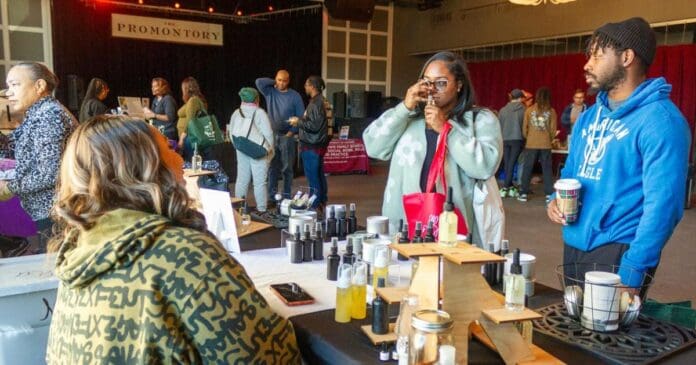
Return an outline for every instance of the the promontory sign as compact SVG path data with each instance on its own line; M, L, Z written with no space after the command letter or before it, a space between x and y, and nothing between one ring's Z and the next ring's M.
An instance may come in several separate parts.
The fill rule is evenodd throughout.
M119 37L169 42L204 45L223 46L223 27L219 24L206 23L149 17L135 16L119 14L112 14L112 37Z

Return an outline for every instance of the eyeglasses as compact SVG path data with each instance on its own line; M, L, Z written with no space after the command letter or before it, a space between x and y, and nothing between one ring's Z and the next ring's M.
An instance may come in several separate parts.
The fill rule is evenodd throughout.
M425 86L429 89L431 89L434 87L436 91L440 93L444 92L447 88L448 84L448 79L443 79L429 80L424 78L420 80L421 84Z

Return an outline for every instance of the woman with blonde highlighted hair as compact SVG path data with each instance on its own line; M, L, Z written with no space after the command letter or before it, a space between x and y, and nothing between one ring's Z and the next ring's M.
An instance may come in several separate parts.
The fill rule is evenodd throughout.
M79 126L68 142L61 167L57 201L54 210L56 221L64 227L63 233L52 242L51 248L58 251L55 271L60 283L50 331L46 360L48 364L99 363L105 362L164 363L255 363L300 364L300 355L291 323L273 312L240 265L207 230L203 216L194 209L185 189L162 162L150 128L145 122L116 116L99 116L91 119ZM103 335L95 335L75 323L96 323Z

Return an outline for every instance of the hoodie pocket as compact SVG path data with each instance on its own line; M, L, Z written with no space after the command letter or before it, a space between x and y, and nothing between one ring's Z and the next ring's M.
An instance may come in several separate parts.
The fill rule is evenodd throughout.
M609 217L611 211L615 206L614 202L603 203L596 221L592 225L593 230L601 232L606 230L611 227L607 227L607 221Z

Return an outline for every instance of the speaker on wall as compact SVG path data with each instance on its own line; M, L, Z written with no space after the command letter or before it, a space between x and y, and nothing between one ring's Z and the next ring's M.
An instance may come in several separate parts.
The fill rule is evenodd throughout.
M376 0L325 0L324 3L331 17L338 19L362 22L367 23L371 21L374 11Z
M367 112L366 103L366 91L360 90L351 90L350 97L350 113L349 117L354 118L362 118L366 117Z
M333 93L333 114L335 118L346 118L346 107L347 95L345 91L339 91Z
M67 106L70 111L75 112L79 111L85 92L83 79L78 76L70 73L67 77Z
M368 117L375 118L379 117L381 113L382 95L380 91L366 91L366 116Z

